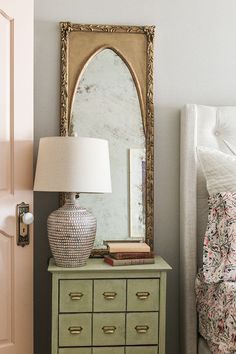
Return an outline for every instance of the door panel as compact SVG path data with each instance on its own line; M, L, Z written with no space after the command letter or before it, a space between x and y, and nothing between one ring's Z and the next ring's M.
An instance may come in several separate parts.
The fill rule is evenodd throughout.
M13 295L12 282L11 280L13 276L13 236L7 234L0 230L0 282L1 286L0 299L0 314L1 312L0 321L0 345L9 345L14 341L13 334L13 325L12 316L14 315L13 310Z
M12 58L13 52L13 39L14 23L12 18L2 11L0 11L0 78L1 76L0 85L0 162L1 160L0 181L1 215L0 217L3 230L0 229L0 314L0 348L12 347L14 342L14 310L13 285L12 280L14 276L13 272L14 266L14 237L11 229L10 224L7 219L9 215L9 208L3 209L4 203L8 203L13 197L14 190L13 179L13 151L14 147L13 134L13 126L14 122L13 109L13 95L11 98L12 82L12 78L14 70Z
M32 165L33 141L33 0L0 0L0 354L33 354L33 281L32 277L33 265L33 251L32 226L30 230L30 245L23 248L18 246L16 242L16 205L23 202L29 203L31 211L33 206L32 180L33 176Z
M0 118L0 159L1 163L0 184L0 191L1 195L13 192L12 188L13 166L12 160L13 142L13 113L10 96L10 91L12 88L13 64L11 57L13 53L13 30L14 32L13 20L6 14L0 11L0 51L1 55L0 66Z

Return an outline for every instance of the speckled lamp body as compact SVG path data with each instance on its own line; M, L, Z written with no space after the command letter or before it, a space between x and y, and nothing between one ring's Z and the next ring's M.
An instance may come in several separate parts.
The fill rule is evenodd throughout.
M66 200L66 203L60 208L54 211L49 215L47 224L48 230L48 235L50 247L57 266L66 267L75 267L84 266L92 251L96 233L96 218L84 208L80 207L77 200L74 200Z

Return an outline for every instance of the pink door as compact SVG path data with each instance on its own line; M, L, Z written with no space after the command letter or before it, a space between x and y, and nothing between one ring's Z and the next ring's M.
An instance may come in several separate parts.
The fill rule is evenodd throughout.
M17 221L16 214L16 205L22 202L28 203L32 212L32 186L33 118L33 0L0 0L0 354L33 354L33 249L32 226L30 226L30 244L24 247L17 245L18 234L16 230Z

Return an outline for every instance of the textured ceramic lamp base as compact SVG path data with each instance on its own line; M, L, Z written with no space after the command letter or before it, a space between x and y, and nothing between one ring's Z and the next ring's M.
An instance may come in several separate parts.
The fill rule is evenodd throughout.
M68 199L68 195L65 204L60 208L51 213L48 218L48 235L50 247L57 266L66 267L75 267L84 266L92 251L96 233L96 218L84 208L80 207L75 197L75 194L71 193Z

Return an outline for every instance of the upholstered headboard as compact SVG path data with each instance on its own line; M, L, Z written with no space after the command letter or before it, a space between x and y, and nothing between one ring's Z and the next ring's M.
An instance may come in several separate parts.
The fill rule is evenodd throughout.
M180 297L181 301L180 308L180 315L181 321L180 325L181 337L181 354L197 354L197 319L195 305L194 283L198 267L200 267L202 262L202 244L206 226L207 218L207 200L208 196L206 188L206 182L197 160L196 151L196 146L198 145L210 147L218 149L224 152L231 153L227 144L231 144L236 148L236 107L212 107L190 104L184 107L181 114L181 148L180 155L181 159L180 178L180 290Z

